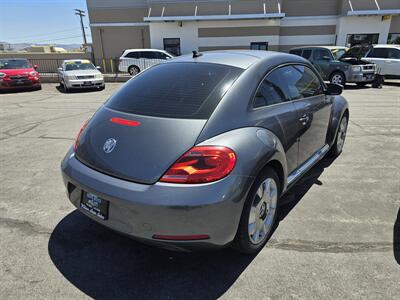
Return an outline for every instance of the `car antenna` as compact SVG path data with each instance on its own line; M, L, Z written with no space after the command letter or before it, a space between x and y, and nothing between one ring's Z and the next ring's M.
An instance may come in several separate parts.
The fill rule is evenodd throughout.
M196 58L201 56L204 54L197 52L199 51L194 50L193 52L192 50L193 56L193 58Z

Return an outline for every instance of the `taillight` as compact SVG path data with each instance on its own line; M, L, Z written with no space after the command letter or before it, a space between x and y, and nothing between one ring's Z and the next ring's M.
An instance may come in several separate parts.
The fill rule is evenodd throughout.
M173 164L160 180L161 182L176 183L184 183L188 184L195 183L205 183L218 180L228 175L233 169L236 163L236 154L232 149L221 146L196 146L184 154L178 161Z
M74 150L76 150L79 145L80 141L80 138L83 132L87 126L89 121L88 119L87 122L86 120L80 129L76 137L74 145Z

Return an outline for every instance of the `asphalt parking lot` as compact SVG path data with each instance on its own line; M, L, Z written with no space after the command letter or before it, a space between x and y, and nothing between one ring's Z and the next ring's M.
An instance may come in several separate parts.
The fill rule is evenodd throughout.
M301 298L307 299L342 298L399 299L400 288L400 83L396 82L379 89L349 87L343 92L350 104L350 119L349 130L343 154L333 162L325 159L312 169L302 181L297 184L285 198L289 203L280 208L280 223L268 245L256 256L244 256L228 249L216 252L189 254L169 252L143 245L97 225L76 211L67 199L61 179L60 163L81 125L120 84L107 84L106 89L100 92L59 93L55 84L44 84L42 91L0 94L0 294L2 299L61 298L79 299L83 298L188 299L212 299L220 297L227 299Z

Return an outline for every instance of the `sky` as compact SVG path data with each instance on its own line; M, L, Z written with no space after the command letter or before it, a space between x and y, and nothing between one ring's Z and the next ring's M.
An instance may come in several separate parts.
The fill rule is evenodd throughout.
M87 12L86 0L0 0L0 41L12 43L28 43L33 44L37 43L52 44L56 43L61 44L81 44L83 41L79 17L74 14L74 8L81 9ZM88 42L91 42L88 15L84 19L86 34Z

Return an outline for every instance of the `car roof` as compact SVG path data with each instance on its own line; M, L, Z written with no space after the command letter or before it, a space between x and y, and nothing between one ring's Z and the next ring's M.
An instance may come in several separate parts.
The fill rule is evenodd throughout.
M88 59L67 59L69 60L64 60L63 63L74 62L84 62L82 61L86 62L90 62L90 63L92 62Z
M332 50L333 49L345 49L348 47L342 46L337 46L332 45L328 46L306 46L296 47L289 50L304 49L316 49L320 48Z
M271 51L257 50L219 50L217 51L212 51L198 52L200 56L193 58L193 54L189 54L176 57L168 61L167 63L180 62L195 62L210 63L227 65L244 69L248 68L252 65L262 61L268 60L280 57L284 57L287 56L292 58L292 55L285 53Z
M128 49L124 50L124 54L126 52L146 52L150 51L157 52L166 52L165 50L157 49L145 48L143 49Z
M400 45L398 44L377 44L372 46L375 48L394 48L399 49L400 47Z

